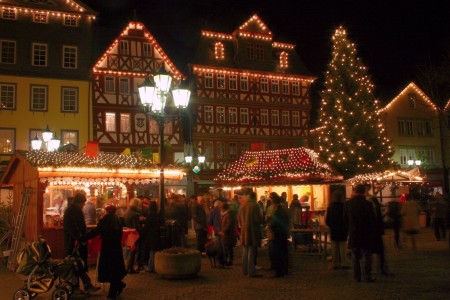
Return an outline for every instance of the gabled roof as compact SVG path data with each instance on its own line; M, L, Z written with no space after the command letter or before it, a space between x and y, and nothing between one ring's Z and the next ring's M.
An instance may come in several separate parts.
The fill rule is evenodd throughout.
M450 108L450 99L449 99L444 108L444 111L448 111Z
M265 24L260 18L257 14L255 14L251 17L237 29L234 31L233 35L242 34L253 34L262 37L264 36L268 38L268 39L272 39L272 33Z
M57 12L81 15L89 15L93 18L95 18L96 12L85 4L80 1L74 0L0 0L0 6L16 7L20 11L27 8L26 12L32 12L36 11L43 12Z
M289 149L258 151L247 151L235 162L219 174L215 179L216 182L224 186L253 186L276 185L303 184L321 184L338 181L342 180L342 176L337 175L327 164L320 161L317 153L310 149L302 147Z
M378 112L382 112L389 109L389 107L395 103L404 95L408 92L412 90L413 91L421 97L423 101L424 101L428 104L435 110L437 110L437 107L429 97L413 82L411 82L391 101L383 108Z
M142 77L146 76L149 73L154 73L158 71L163 64L166 71L172 74L177 79L184 77L167 55L143 23L131 21L133 22L130 22L97 61L92 70L95 73L100 73L128 75L132 75ZM127 39L132 39L134 40L139 39L150 44L154 50L154 55L160 62L151 61L153 58L144 58L146 59L140 67L131 70L121 69L119 65L117 68L108 68L108 56L114 52L112 51L118 51L119 44L121 40L125 40Z

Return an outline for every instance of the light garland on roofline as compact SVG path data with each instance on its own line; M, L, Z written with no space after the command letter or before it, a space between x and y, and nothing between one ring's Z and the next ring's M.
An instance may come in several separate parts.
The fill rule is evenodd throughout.
M397 102L399 98L400 98L404 95L411 89L416 93L424 100L436 111L439 109L437 107L428 96L413 82L411 82L401 91L399 95L398 95L390 102L383 108L378 111L381 112L388 110L393 104Z
M67 13L65 12L52 10L40 9L26 8L18 6L10 5L2 5L1 8L4 9L12 9L19 13L26 13L24 14L33 13L37 13L50 15L56 17L66 17L64 16L81 18L82 15L80 14ZM73 1L67 0L66 2L68 3L81 13L85 12L85 9ZM89 20L93 20L95 19L95 15L86 15Z

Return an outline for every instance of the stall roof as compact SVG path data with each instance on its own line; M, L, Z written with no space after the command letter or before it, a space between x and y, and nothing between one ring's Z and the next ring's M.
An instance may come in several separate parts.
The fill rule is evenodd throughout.
M310 149L302 147L285 149L260 151L249 151L245 153L235 162L222 172L215 178L215 182L222 186L250 186L308 184L322 184L342 181L342 177L335 173L329 165L320 161L317 153Z
M16 151L9 164L1 180L2 185L7 185L15 170L19 161L25 161L38 170L40 181L53 180L73 180L84 181L94 179L97 181L122 182L146 183L153 179L159 179L160 173L159 167L150 160L129 155L107 154L100 154L94 157L88 156L75 152ZM168 179L181 179L184 174L183 170L174 166L167 166L165 169L165 177Z
M419 167L416 167L409 170L387 170L383 172L362 174L356 176L352 178L347 180L347 181L353 185L361 183L369 183L373 182L386 183L396 183L394 182L403 183L424 182L426 175L421 171Z

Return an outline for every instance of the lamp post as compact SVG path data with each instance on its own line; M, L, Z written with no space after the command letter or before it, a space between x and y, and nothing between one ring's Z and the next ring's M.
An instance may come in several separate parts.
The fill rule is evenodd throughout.
M421 160L414 160L410 159L412 160L408 160L407 163L410 168L412 168L412 166L417 165L415 166L420 166L422 162Z
M178 87L171 88L173 77L165 71L163 67L153 77L153 81L148 75L142 84L138 86L139 93L141 101L145 108L146 113L157 121L159 128L160 142L159 146L160 168L159 194L160 200L160 211L162 224L165 224L165 196L164 179L165 155L163 147L164 145L164 135L165 119L180 117L180 114L168 114L165 110L169 99L172 98L175 106L178 110L178 112L186 108L189 102L190 92L188 89L182 89Z
M187 146L187 154L185 157L185 164L191 166L193 165L192 172L196 175L187 175L188 180L188 184L187 191L194 192L192 193L197 194L197 184L195 184L199 181L198 174L201 170L201 166L205 163L206 158L205 156L200 154L198 150L194 149L192 149L192 145L190 144L188 145ZM195 153L192 156L191 153Z
M51 132L47 125L46 129L42 132L42 138L47 151L50 152L58 150L58 149L60 145L60 141L53 132ZM36 135L31 141L31 148L36 151L40 150L42 145L42 140Z

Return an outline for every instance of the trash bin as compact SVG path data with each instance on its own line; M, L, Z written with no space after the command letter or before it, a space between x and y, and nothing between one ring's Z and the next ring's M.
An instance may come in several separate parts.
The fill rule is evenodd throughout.
M427 226L427 213L425 212L420 212L419 217L419 224L421 228L426 228Z
M167 233L166 231L167 244L167 248L176 247L176 246L180 246L179 239L179 233L180 227L178 223L175 219L169 219L167 220L166 221L166 225Z

